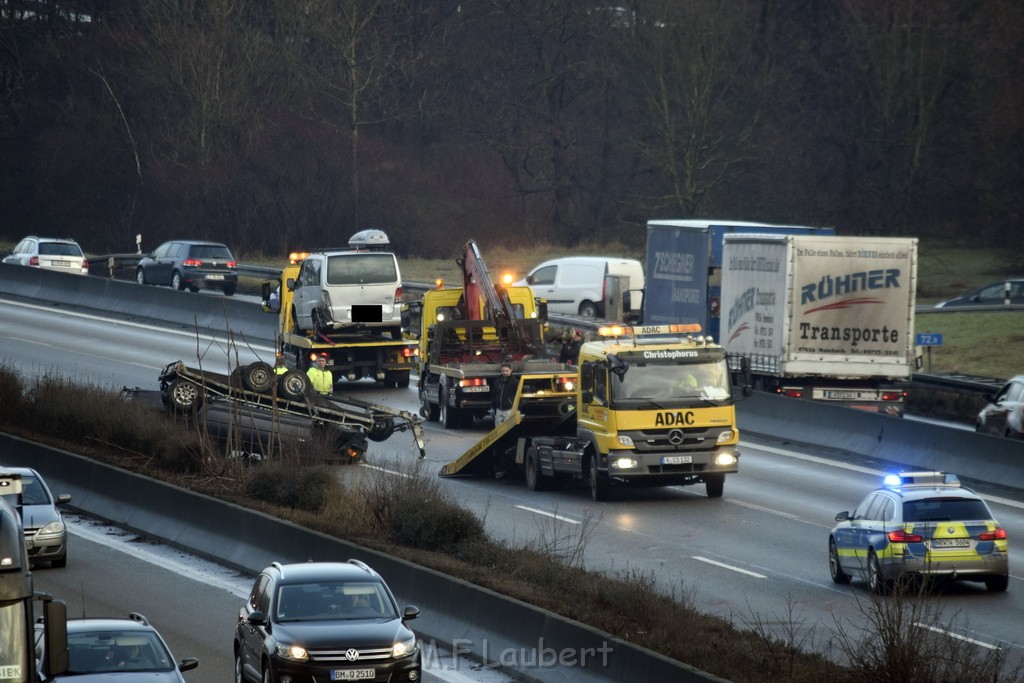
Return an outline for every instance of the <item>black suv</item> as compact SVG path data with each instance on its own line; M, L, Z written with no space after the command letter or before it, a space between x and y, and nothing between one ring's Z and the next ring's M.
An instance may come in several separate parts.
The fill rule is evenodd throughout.
M140 260L136 270L137 284L168 285L177 290L188 290L198 292L200 288L218 289L228 296L235 294L238 285L237 263L226 245L214 242L178 240L163 243L151 253Z
M346 562L313 562L283 565L276 562L262 571L256 580L247 602L240 610L234 638L235 682L320 681L362 680L399 682L421 680L422 657L416 636L404 623L420 615L417 607L407 606L401 611L383 579L362 561L350 560Z

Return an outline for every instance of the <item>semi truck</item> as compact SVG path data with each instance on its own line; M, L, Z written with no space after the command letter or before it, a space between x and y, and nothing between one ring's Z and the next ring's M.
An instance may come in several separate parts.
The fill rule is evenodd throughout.
M749 395L749 385L732 386L725 349L701 334L698 324L635 327L609 326L600 328L597 339L582 344L579 355L579 379L572 408L555 415L530 415L513 408L513 418L502 423L462 455L443 466L440 475L522 473L530 490L561 487L571 480L587 480L593 500L608 500L613 487L690 485L704 483L708 498L722 497L726 475L738 473L740 453L735 416L736 395ZM520 382L517 405L530 400L533 391L524 377Z
M722 278L723 344L729 355L747 361L754 388L795 398L824 401L895 416L904 414L905 381L909 380L915 360L914 323L917 270L917 238L894 238L793 235L735 235L724 237Z
M385 387L407 388L410 384L410 371L416 367L417 343L405 338L401 327L402 288L396 258L385 250L389 242L381 230L360 231L349 240L349 249L328 249L290 254L289 263L279 277L263 283L263 311L278 314L278 348L290 368L306 371L318 356L326 355L335 380L355 381L368 378L381 382Z
M644 325L658 325L690 322L700 324L705 333L715 339L720 339L720 310L722 279L722 248L724 235L739 233L833 235L834 229L725 220L684 219L650 220L647 224L646 279L641 318Z
M45 644L46 670L57 674L68 671L67 616L65 603L48 595L35 592L20 515L22 484L20 474L0 468L0 680L13 683L35 683L40 680L36 664L34 601L41 601L43 619L40 625Z
M530 414L559 415L570 408L577 375L575 367L555 361L548 356L544 336L543 312L528 286L498 285L493 281L475 242L470 239L457 262L463 275L462 287L446 287L440 279L435 288L426 292L417 306L419 351L418 355L419 389L422 416L431 421L440 421L446 429L468 426L491 410L491 383L500 373L500 363L510 362L514 372L526 380L532 390L519 409Z

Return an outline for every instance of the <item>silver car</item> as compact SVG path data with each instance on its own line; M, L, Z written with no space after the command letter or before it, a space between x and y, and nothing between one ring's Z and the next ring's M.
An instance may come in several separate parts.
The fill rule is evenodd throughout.
M89 271L89 264L80 246L74 240L66 238L52 238L29 236L20 241L11 253L3 258L3 263L15 265L29 266L75 274L87 275Z
M1019 375L1010 379L1002 389L994 395L985 395L987 404L979 413L976 420L976 431L1016 439L1024 439L1024 375Z
M4 467L6 471L20 475L22 483L21 501L16 494L5 494L4 498L20 512L29 559L33 566L48 562L54 567L65 567L67 563L67 528L57 507L71 501L71 494L64 494L54 497L42 477L34 469L21 467Z

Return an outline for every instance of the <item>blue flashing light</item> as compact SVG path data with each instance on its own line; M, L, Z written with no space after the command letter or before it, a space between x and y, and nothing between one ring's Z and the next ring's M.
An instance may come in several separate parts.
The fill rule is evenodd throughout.
M899 475L895 474L889 474L884 477L883 482L884 487L899 487L903 483L902 479Z

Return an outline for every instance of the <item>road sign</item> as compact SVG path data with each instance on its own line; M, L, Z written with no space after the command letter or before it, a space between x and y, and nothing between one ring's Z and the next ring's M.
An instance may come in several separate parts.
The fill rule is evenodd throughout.
M939 333L917 333L915 344L918 346L943 346L943 334Z

